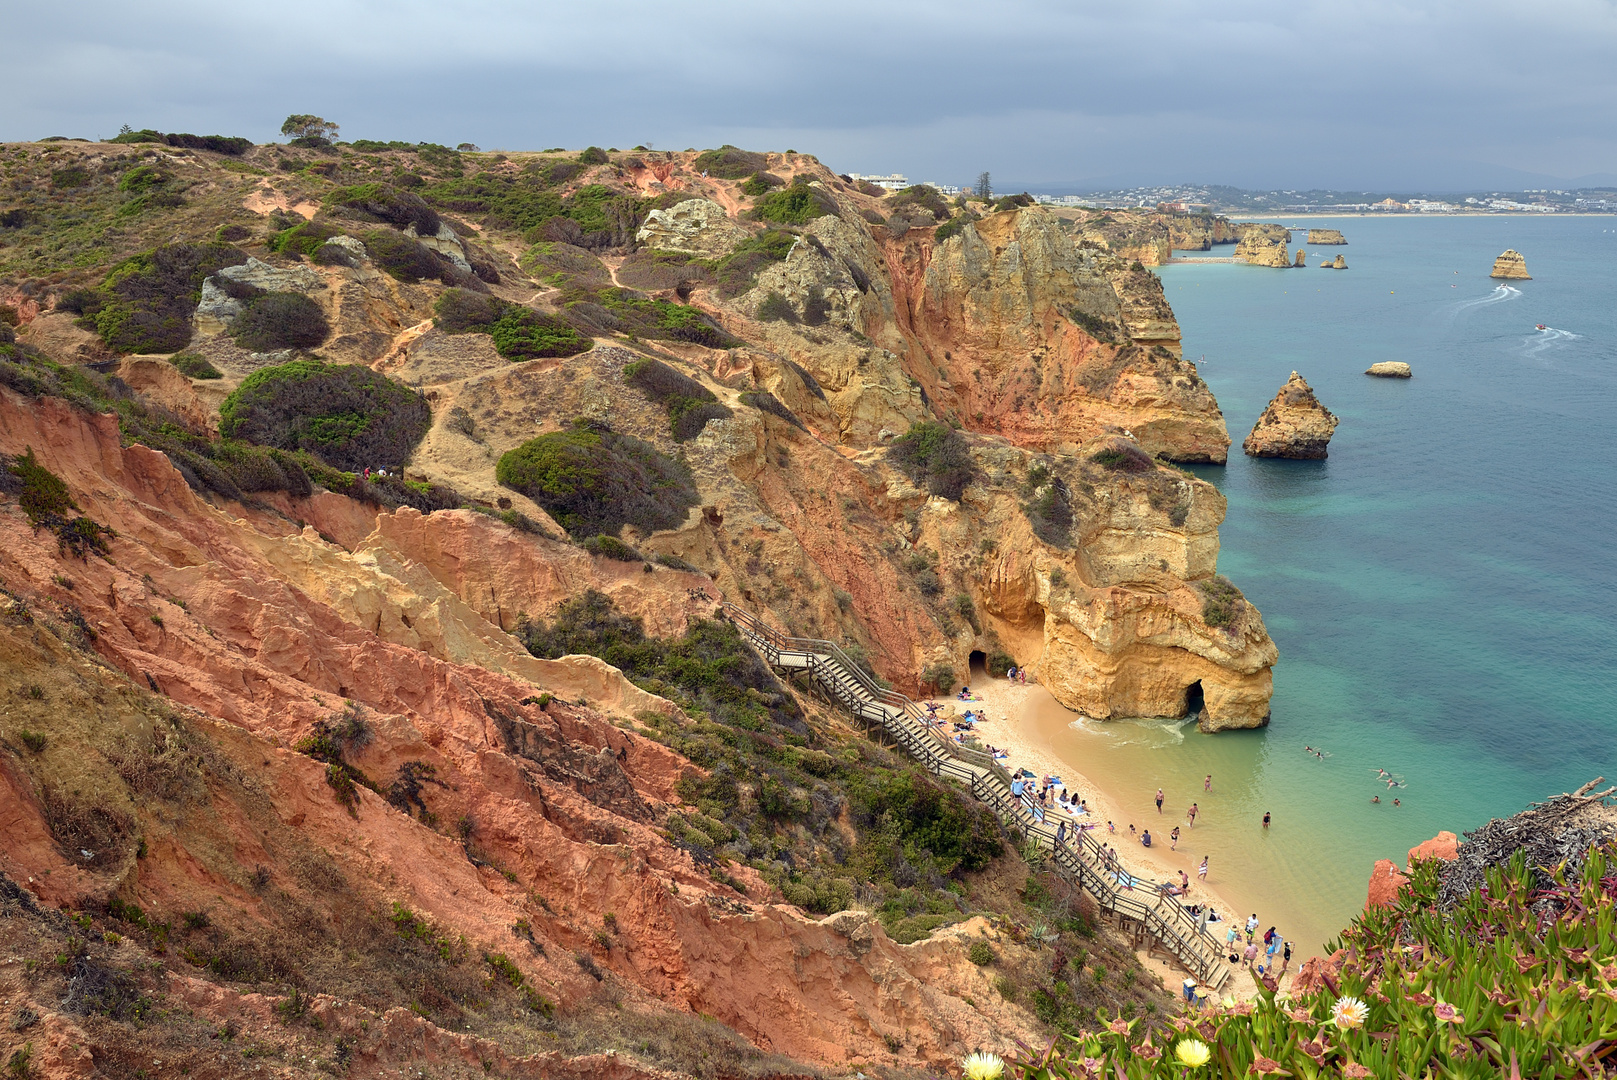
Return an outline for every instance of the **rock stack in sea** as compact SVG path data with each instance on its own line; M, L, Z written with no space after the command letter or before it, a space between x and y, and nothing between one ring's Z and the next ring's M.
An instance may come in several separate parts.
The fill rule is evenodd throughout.
M1331 229L1310 229L1308 232L1307 243L1311 245L1344 245L1348 242L1339 230Z
M1490 277L1500 279L1530 280L1531 276L1526 269L1524 257L1513 249L1507 249L1495 261Z
M1300 247L1295 254L1294 266L1298 268L1302 268L1306 266L1306 250Z
M1385 361L1374 363L1366 370L1365 374L1383 378L1412 378L1412 371L1410 365L1404 362Z
M1243 443L1243 449L1248 456L1299 459L1322 459L1326 457L1328 445L1339 419L1320 403L1310 385L1294 370L1289 379L1266 408Z
M1332 264L1332 268L1339 269L1346 269L1347 267L1344 255L1338 254L1335 258Z

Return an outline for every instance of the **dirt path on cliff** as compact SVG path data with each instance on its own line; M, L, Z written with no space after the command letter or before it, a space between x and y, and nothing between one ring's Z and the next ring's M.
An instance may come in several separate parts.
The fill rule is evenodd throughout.
M1119 809L1120 801L1091 776L1081 772L1071 763L1034 744L1015 721L1029 701L1030 696L1040 689L1036 683L1022 684L974 673L972 692L978 700L967 704L951 697L934 699L946 715L961 715L968 709L987 717L975 729L982 741L1010 754L1003 762L1011 772L1021 767L1042 776L1060 776L1069 794L1078 794L1090 804L1089 819L1101 825L1092 835L1116 849L1129 874L1153 880L1177 880L1181 868L1190 876L1191 888L1185 903L1210 905L1222 920L1242 921L1237 905L1214 886L1197 878L1197 860L1189 851L1171 851L1165 831L1153 848L1145 848L1127 836L1128 819ZM1231 974L1221 993L1242 998L1254 996L1258 985L1242 964L1227 964ZM1188 976L1181 967L1141 949L1138 954L1145 967L1162 975L1170 990ZM1208 927L1220 945L1231 921L1221 921ZM1290 973L1294 975L1305 958L1294 953ZM1108 820L1118 823L1118 834L1108 834L1104 828ZM1216 882L1217 867L1210 871Z

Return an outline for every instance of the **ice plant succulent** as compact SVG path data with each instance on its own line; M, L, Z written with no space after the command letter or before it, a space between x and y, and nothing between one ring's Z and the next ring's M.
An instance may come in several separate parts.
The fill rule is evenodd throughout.
M1005 1070L1005 1062L995 1054L978 1051L968 1055L962 1062L963 1072L966 1080L1000 1080Z
M1210 1049L1206 1044L1197 1039L1184 1039L1179 1042L1175 1049L1175 1055L1179 1062L1191 1068L1198 1068L1206 1064L1210 1058Z
M1368 1016L1368 1006L1358 998L1347 996L1338 1000L1332 1007L1332 1020L1339 1029L1355 1029L1363 1026Z

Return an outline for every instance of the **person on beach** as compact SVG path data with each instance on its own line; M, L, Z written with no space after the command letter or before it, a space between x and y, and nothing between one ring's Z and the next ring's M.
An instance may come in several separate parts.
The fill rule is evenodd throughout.
M1187 813L1189 821L1189 827L1193 828L1195 819L1199 811L1198 804L1194 803Z
M1291 943L1288 941L1283 944L1283 961L1280 975L1284 975L1289 968L1289 963L1292 956L1292 950Z
M1263 827L1267 829L1271 823L1271 813L1266 811L1263 817L1262 822Z
M1142 846L1149 848L1152 844L1148 827L1143 833L1141 839Z
M1275 956L1283 944L1283 940L1275 931L1272 926L1269 931L1270 937L1266 950L1266 965L1269 969L1273 969Z
M1131 837L1137 839L1138 835L1137 831L1134 825L1130 822L1129 827L1129 833Z
M1239 936L1239 929L1232 923L1226 934L1226 947L1233 953L1237 940Z
M1252 913L1247 921L1245 929L1247 939L1250 943L1254 938L1260 921L1256 913Z
M1064 846L1067 834L1067 826L1065 820L1059 823L1055 839L1056 846Z
M1015 666L1011 665L1008 669L1006 676L1008 680L1015 681L1017 670Z
M1158 812L1161 813L1164 801L1164 791L1160 788L1156 791L1155 801Z
M1182 869L1179 870L1181 894L1188 894L1189 884L1190 884L1188 874Z
M1018 670L1018 680L1020 684L1025 685L1026 683L1026 674L1027 674L1025 666Z
M1211 774L1207 774L1204 780L1204 792L1210 792L1211 780Z
M1115 825L1111 820L1108 819L1107 826L1109 833L1115 834L1116 830Z
M1259 952L1258 946L1255 941L1249 940L1243 952L1243 961L1249 968L1254 965Z
M1207 878L1209 866L1209 857L1205 855L1198 868L1198 877L1203 880Z
M1170 837L1171 845L1170 843L1171 850L1176 850L1177 843L1180 836L1180 830L1178 826L1176 826L1171 830Z

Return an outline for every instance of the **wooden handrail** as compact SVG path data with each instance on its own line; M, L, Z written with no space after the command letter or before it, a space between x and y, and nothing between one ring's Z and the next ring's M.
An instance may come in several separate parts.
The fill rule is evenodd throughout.
M1076 843L1056 843L1054 830L1041 822L1010 792L1011 776L990 754L960 746L931 725L922 709L908 696L881 686L832 641L788 636L727 600L720 609L769 663L780 667L782 654L802 655L806 673L859 718L875 721L930 771L966 782L975 797L992 807L1000 817L1049 850L1057 871L1094 897L1101 908L1138 924L1181 962L1200 982L1216 990L1228 975L1220 964L1221 954L1198 939L1206 936L1180 904L1167 905L1157 883L1129 877L1151 891L1153 903L1125 894L1133 890L1107 880L1108 869L1101 844L1085 830L1075 830ZM868 714L866 706L874 706L875 719Z

